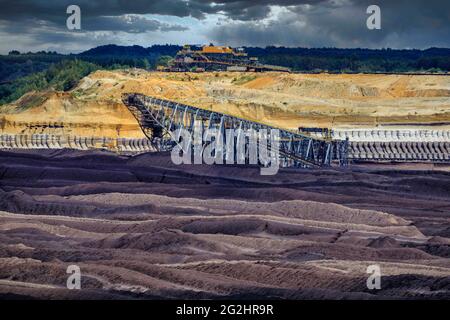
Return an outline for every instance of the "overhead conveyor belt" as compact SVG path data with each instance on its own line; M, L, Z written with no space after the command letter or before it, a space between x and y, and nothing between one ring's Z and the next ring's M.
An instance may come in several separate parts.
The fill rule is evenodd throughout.
M230 129L253 130L258 131L264 129L268 131L278 128L280 136L279 145L280 165L285 166L324 167L334 164L345 167L348 163L348 140L334 140L318 138L283 129L221 113L207 110L175 102L134 93L123 94L122 100L138 121L143 131L158 150L170 150L175 144L170 133L182 128L192 132L195 122L200 122L203 128L211 128L221 130ZM226 156L226 150L222 153Z

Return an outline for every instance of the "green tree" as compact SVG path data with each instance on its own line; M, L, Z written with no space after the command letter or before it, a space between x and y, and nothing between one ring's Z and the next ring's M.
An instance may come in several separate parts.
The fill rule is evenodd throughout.
M168 67L171 60L173 60L173 58L171 56L163 55L157 59L157 61L156 65L159 66Z
M66 91L70 90L76 86L80 79L101 67L91 63L75 59L76 60L64 60L58 63L52 65L45 71L35 73L15 80L10 83L0 85L0 104L8 103L17 99L27 92L43 90L51 88L53 89Z

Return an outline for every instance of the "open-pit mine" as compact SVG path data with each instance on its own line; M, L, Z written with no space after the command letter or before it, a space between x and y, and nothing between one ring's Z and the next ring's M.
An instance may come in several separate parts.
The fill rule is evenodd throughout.
M450 108L450 77L441 75L338 75L320 74L316 75L277 73L235 73L231 72L195 73L151 73L140 70L122 71L98 71L84 78L76 88L68 92L34 92L27 94L15 102L2 107L0 115L0 148L45 148L106 149L123 153L138 153L153 150L133 115L122 102L122 93L135 93L194 106L211 112L222 113L262 124L295 131L302 127L329 129L336 140L349 139L349 159L360 161L408 161L449 162Z
M245 73L241 72L167 73L131 69L119 71L97 71L82 79L75 88L67 92L48 91L28 93L16 101L0 107L0 298L66 299L366 299L450 299L450 76L434 75L297 74L280 72ZM256 165L176 165L171 161L170 152L154 142L156 131L194 124L193 118L201 119L205 126L279 128L283 134L282 148L285 166L274 176L262 176ZM77 265L81 272L81 290L67 289L67 267ZM380 267L381 285L378 290L367 287L368 266Z

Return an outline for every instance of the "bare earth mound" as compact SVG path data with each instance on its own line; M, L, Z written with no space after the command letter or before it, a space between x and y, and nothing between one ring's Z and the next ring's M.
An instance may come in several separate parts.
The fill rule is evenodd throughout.
M446 171L378 166L371 169L361 167L345 170L320 170L282 169L277 176L259 176L259 168L236 166L174 166L166 154L149 154L133 157L118 156L107 152L43 151L0 152L0 297L67 298L280 298L303 299L450 298L450 174ZM82 271L82 291L66 290L67 266L77 264ZM370 290L366 288L367 266L378 263L382 273L382 290Z
M176 101L249 119L288 129L296 129L300 126L312 127L359 128L382 126L414 126L450 129L450 76L392 75L336 75L322 74L316 75L276 73L169 73L147 72L143 70L125 70L121 71L97 71L81 80L78 86L70 92L52 92L29 93L17 101L0 109L0 134L47 134L67 136L118 138L144 138L136 121L120 100L123 93L135 92Z

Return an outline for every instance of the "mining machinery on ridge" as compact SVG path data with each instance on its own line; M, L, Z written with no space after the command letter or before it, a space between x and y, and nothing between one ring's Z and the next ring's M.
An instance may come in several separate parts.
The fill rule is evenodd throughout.
M191 71L195 72L212 71L233 71L244 72L248 71L253 72L274 71L281 72L290 72L291 70L285 67L271 65L261 64L256 57L249 57L243 48L234 49L229 47L221 46L216 46L212 45L197 48L186 45L177 54L174 59L170 62L168 67L160 67L159 71L180 72L184 72Z

